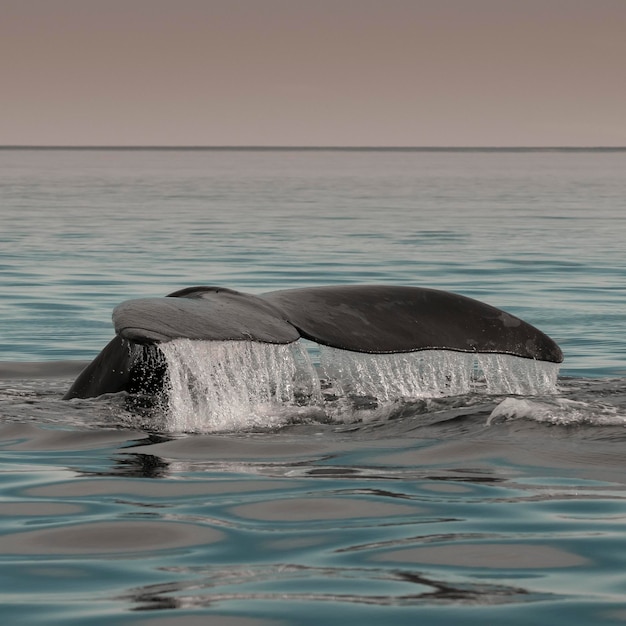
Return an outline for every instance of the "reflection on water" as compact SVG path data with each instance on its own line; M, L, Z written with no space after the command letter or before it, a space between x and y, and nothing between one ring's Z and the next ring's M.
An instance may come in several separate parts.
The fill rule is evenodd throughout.
M0 555L12 572L12 582L0 595L10 615L37 616L27 601L35 592L46 598L49 620L61 620L69 605L82 621L108 612L113 623L166 624L170 619L192 624L199 614L218 623L318 623L339 614L366 623L378 623L378 614L363 611L386 608L395 623L414 624L416 608L424 619L456 624L465 606L475 622L513 606L521 622L544 623L557 607L573 618L576 603L592 623L603 610L620 607L626 548L622 530L626 517L626 472L622 463L624 434L567 429L514 419L485 424L494 404L451 409L446 419L426 421L420 429L409 418L357 425L301 424L270 432L172 437L129 430L58 428L11 423L0 426L0 448L8 473L1 510Z
M6 555L95 555L124 555L131 557L138 553L147 551L151 552L214 542L222 538L218 532L209 528L187 524L179 524L162 521L134 521L116 522L109 521L98 523L67 524L63 527L43 530L35 530L9 534L0 538L0 552Z
M187 573L202 581L193 586L184 584L157 586L139 591L133 598L139 605L139 610L203 607L207 608L246 600L258 605L259 601L270 606L274 603L291 603L295 605L303 603L329 604L339 611L346 611L349 605L380 607L421 607L431 605L472 605L483 603L490 605L543 600L549 598L549 594L531 593L520 587L485 583L453 584L409 570L397 569L384 572L366 568L314 568L287 564L274 567L220 569L198 568ZM306 587L309 591L275 592L261 590L268 582L277 587ZM350 587L350 592L336 592L333 588ZM247 587L252 590L242 593L234 589Z

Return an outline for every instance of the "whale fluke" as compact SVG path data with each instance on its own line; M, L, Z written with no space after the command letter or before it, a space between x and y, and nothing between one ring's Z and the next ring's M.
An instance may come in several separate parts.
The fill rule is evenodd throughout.
M199 286L182 289L161 298L145 298L125 301L114 309L113 318L116 336L79 376L64 397L90 397L122 391L152 394L163 382L166 366L157 344L180 338L210 341L220 340L247 341L275 344L289 344L302 337L324 345L349 351L376 354L402 353L429 350L448 350L461 352L506 354L533 360L559 363L564 359L561 350L552 339L530 324L500 309L465 296L429 288L371 285L313 287L273 291L258 296L220 287Z
M350 351L370 353L398 353L432 349L444 349L463 352L498 353L545 361L561 362L564 356L556 343L536 328L505 311L468 297L435 289L373 285L316 287L284 290L266 293L261 296L283 311L290 323L294 325L303 337L322 344Z
M295 327L283 319L282 312L267 301L256 296L218 287L202 287L183 290L162 298L149 298L130 300L122 303L113 310L113 320L116 334L136 343L159 343L178 338L201 340L248 340L265 343L285 344L298 340L300 336Z

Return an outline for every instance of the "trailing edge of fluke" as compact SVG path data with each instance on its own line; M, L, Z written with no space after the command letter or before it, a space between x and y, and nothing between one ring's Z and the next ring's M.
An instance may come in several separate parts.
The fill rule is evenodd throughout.
M375 354L401 353L428 350L448 350L473 353L497 353L556 363L563 361L562 351L552 339L528 323L500 309L461 295L428 288L374 285L347 285L314 287L283 290L254 295L214 286L189 287L160 298L147 298L125 301L113 310L113 320L116 336L82 372L65 395L66 399L91 397L122 391L146 394L162 383L165 365L155 345L176 339L251 341L276 344L289 344L302 337L324 345L350 351Z

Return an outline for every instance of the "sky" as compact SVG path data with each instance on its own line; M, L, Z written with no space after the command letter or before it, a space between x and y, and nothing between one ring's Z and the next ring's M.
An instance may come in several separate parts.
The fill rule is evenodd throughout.
M626 0L0 0L0 145L389 146L626 146Z

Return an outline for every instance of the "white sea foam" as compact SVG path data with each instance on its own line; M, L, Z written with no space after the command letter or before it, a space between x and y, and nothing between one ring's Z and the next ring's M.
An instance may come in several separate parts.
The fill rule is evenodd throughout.
M605 425L615 425L622 426L626 425L626 417L619 407L605 403L578 401L560 397L535 399L509 397L500 402L492 411L487 421L488 425L500 420L527 419L538 422L556 425L575 425L582 424Z

